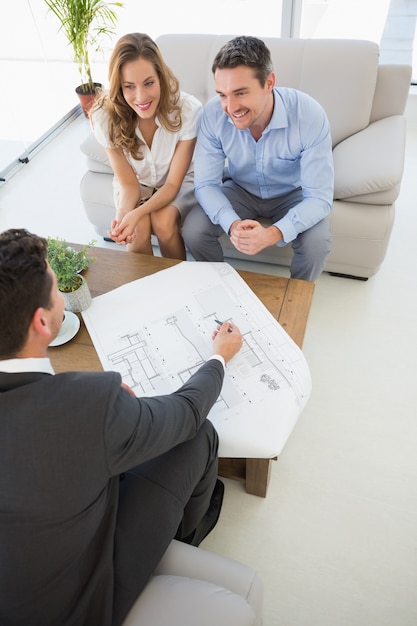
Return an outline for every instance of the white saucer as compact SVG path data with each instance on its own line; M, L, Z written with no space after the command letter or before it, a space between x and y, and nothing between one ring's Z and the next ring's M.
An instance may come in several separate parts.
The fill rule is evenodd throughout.
M71 340L77 333L79 329L80 325L80 321L78 317L75 313L69 311L65 311L65 318L62 324L60 331L56 337L49 345L51 347L59 346Z

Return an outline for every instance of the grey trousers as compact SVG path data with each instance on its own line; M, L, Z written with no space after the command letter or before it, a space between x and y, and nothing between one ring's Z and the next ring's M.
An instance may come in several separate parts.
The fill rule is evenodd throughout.
M166 453L127 472L121 480L115 542L114 565L115 574L114 595L113 626L121 624L133 604L145 586L173 538L185 538L194 530L207 512L217 478L218 466L218 436L210 421L206 420L194 438L177 446Z
M324 219L309 229L299 234L295 240L291 242L294 254L290 269L291 277L312 281L316 280L323 270L331 247L331 240L328 220ZM222 190L241 219L258 219L267 218L273 223L285 216L291 208L297 205L302 199L302 192L300 188L278 198L263 200L249 193L235 183L231 179L227 179L222 186ZM220 226L213 224L204 211L199 205L195 205L185 219L182 229L182 235L187 248L191 253L196 261L224 261L224 254L218 238L225 232Z

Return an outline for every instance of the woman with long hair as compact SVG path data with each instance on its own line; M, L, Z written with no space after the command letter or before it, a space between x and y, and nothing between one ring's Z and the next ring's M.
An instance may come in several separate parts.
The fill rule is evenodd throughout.
M156 44L147 34L131 33L120 38L116 44L109 62L109 90L103 93L90 112L90 119L93 132L99 142L105 147L114 175L114 193L116 213L108 235L118 244L128 244L128 251L152 254L151 234L157 237L162 256L185 260L185 249L181 233L182 220L195 203L193 179L193 155L197 133L197 126L202 110L201 104L196 98L180 90L179 82L166 64Z

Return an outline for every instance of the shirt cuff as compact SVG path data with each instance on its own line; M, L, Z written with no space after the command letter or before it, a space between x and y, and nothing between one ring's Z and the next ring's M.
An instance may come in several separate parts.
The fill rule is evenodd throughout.
M220 226L223 228L224 232L230 236L230 228L234 221L242 220L237 213L231 208L229 209L225 209L221 214L219 221Z
M296 238L298 234L294 226L291 221L288 216L288 215L273 224L275 226L281 231L283 238L284 239L276 244L278 247L283 246L291 242Z
M223 366L224 370L225 368L225 362L224 358L220 355L216 354L214 354L207 360L215 359L221 362Z

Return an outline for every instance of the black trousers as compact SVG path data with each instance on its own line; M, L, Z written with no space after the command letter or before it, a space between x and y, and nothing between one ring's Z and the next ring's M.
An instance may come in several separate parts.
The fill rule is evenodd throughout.
M210 421L206 420L194 438L177 446L166 453L127 472L121 480L115 542L114 567L115 571L113 625L119 626L143 589L173 538L185 538L197 527L209 507L210 499L217 479L218 465L218 436Z

